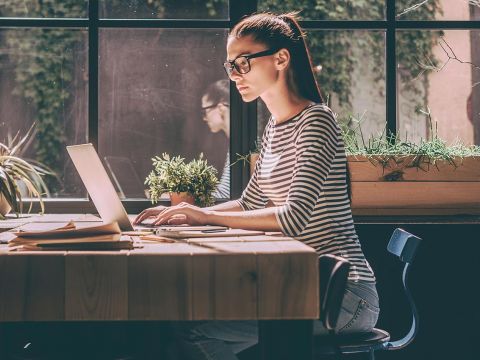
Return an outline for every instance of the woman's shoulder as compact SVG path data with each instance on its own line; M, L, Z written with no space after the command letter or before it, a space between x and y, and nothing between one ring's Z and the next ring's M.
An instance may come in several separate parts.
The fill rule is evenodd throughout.
M331 108L326 105L327 104L321 103L315 103L311 105L310 105L303 114L304 119L305 118L310 118L327 117L332 119L335 120L335 115Z
M298 124L298 128L302 129L310 125L318 125L322 126L329 125L335 127L336 125L336 116L332 110L325 104L320 103L316 103L309 106L304 112L299 120Z

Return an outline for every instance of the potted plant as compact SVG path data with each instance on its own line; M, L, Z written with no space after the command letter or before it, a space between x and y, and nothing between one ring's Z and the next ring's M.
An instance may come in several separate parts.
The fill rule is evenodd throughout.
M428 139L423 139L418 143L400 139L398 135L387 137L384 132L378 136L371 136L366 142L362 137L360 125L355 129L343 130L352 190L352 208L355 215L395 215L399 214L420 215L475 214L480 213L480 147L475 145L467 146L460 142L450 145L438 137L437 127L433 128L430 112L422 112L428 117L431 134Z
M171 205L176 205L181 202L185 202L202 206L209 206L214 204L213 193L218 183L217 171L213 166L209 165L206 159L203 159L203 152L198 159L195 159L188 163L180 156L171 157L164 152L161 157L157 156L152 159L154 169L150 173L145 180L145 184L149 186L149 191L152 203L157 202L165 192L170 195Z
M48 190L46 185L42 178L43 175L52 174L43 166L22 158L19 154L22 147L30 136L34 126L33 124L26 135L17 141L18 133L8 144L0 143L0 218L3 219L12 210L17 216L23 212L23 197L38 198L42 214L44 211L44 204L42 198L43 193L48 195ZM31 200L28 212L31 211L33 204Z

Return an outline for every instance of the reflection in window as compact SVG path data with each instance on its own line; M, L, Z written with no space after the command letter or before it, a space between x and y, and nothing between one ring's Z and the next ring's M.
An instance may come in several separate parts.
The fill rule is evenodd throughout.
M48 29L37 28L33 29L0 30L0 96L0 104L2 111L0 122L0 142L12 137L18 132L23 136L35 121L34 136L23 146L22 155L40 162L49 167L55 175L45 179L52 196L63 197L80 197L86 195L79 186L79 180L74 171L65 150L65 145L86 142L86 133L88 112L87 95L87 42L88 36L86 30L70 29Z
M419 36L420 41L412 42L410 51L414 56L398 59L398 120L401 137L416 141L430 137L438 131L438 136L449 143L459 140L466 144L479 144L480 108L480 31L452 30L446 30L442 32L428 31L399 31L397 44L398 48L406 46L405 40ZM422 47L421 44L431 44L431 47Z
M228 0L187 0L183 1L173 0L145 0L141 1L135 0L100 0L100 6L99 10L101 18L138 19L150 19L154 18L169 19L228 19Z
M219 122L224 121L221 115L229 112L229 105L223 96L215 96L214 91L208 90L215 82L226 78L222 66L225 56L226 30L105 29L100 31L99 98L99 151L102 158L107 159L116 167L112 171L118 179L130 178L130 183L122 185L125 197L145 197L143 181L152 168L151 158L164 152L184 157L188 162L203 152L208 161L217 168L220 177L224 173L229 143L227 133Z
M11 17L44 18L86 18L88 15L88 0L45 0L41 1L37 0L2 0L0 3L0 17Z

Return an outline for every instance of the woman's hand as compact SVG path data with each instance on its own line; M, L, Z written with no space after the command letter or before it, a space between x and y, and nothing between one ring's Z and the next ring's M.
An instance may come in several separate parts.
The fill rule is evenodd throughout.
M161 206L159 206L145 209L134 219L133 224L136 225L140 224L145 220L152 217L155 217L164 210L168 208L168 207L159 205Z
M208 220L210 215L210 211L201 208L187 203L179 203L179 205L167 208L156 214L156 218L153 223L153 225L166 225L164 224L173 225L183 224L196 225L205 225L209 223Z

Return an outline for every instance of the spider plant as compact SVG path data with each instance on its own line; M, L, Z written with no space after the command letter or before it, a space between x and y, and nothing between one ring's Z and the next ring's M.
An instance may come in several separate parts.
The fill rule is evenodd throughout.
M24 137L19 138L19 133L11 140L6 144L0 142L0 203L3 201L8 204L0 214L0 218L3 218L11 209L17 216L23 212L23 197L30 198L30 205L28 211L29 213L33 205L32 198L38 198L42 214L44 211L44 204L42 199L42 195L48 195L48 189L41 176L53 174L44 166L35 162L24 159L19 155L20 151L31 135L34 125L32 125Z

